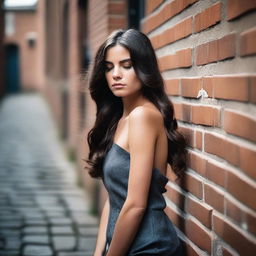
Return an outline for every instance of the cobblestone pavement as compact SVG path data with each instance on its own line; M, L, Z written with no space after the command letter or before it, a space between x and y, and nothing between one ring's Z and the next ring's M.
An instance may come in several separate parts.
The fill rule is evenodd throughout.
M74 168L67 160L63 149L59 141L57 132L52 120L47 104L39 94L22 94L14 96L9 96L0 103L0 256L91 256L95 245L98 224L97 219L89 215L84 192L77 184Z

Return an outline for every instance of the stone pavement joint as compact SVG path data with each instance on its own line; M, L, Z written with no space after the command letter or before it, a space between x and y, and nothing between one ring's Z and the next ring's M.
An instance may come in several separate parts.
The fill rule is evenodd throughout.
M7 96L0 104L0 222L0 256L91 256L95 245L98 228L98 221L94 216L90 215L85 193L77 184L76 172L72 164L68 162L52 119L48 106L42 96L36 93Z

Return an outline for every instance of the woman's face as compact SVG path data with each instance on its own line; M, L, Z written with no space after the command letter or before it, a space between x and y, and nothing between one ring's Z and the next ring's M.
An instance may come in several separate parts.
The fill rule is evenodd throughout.
M129 96L133 94L141 91L142 86L136 74L131 61L129 51L124 47L120 45L115 45L107 50L105 60L105 74L108 85L111 90L115 96L122 97Z

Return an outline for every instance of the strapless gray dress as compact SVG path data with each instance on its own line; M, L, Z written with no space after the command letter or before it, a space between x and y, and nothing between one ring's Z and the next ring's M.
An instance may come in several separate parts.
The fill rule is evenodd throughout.
M183 256L181 242L172 223L163 210L166 206L166 203L162 193L166 192L165 186L169 180L156 168L153 168L152 178L150 187L147 207L135 238L126 255L128 256L143 255L176 256ZM104 160L103 167L103 182L108 192L110 205L110 211L107 228L106 237L106 244L104 254L105 256L111 241L116 221L118 217L127 195L128 180L130 164L130 153L115 143L113 143Z

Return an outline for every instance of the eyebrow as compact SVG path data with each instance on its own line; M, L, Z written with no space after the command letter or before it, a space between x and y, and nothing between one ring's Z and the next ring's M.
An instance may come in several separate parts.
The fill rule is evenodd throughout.
M126 59L119 61L119 63L122 63L120 64L131 61L131 59L130 58ZM113 63L109 61L105 61L106 64L113 64Z

